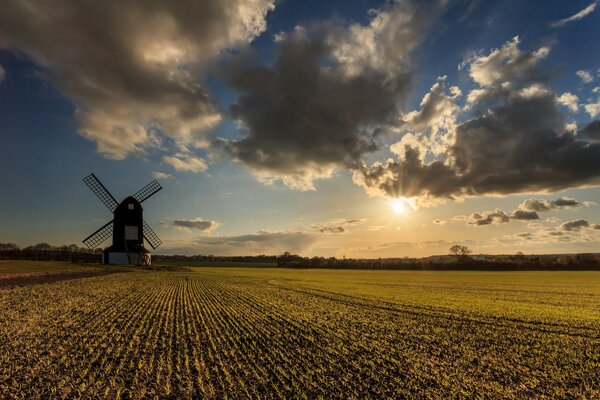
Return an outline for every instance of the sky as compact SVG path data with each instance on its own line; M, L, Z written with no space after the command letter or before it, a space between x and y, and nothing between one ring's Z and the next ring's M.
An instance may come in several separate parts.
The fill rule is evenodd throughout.
M55 245L78 243L113 217L81 180L93 171L119 201L156 178L164 189L144 203L145 219L164 242L156 251L163 254L241 255L295 253L306 256L367 257L413 257L447 253L452 244L464 244L479 254L598 252L600 245L600 4L586 0L516 1L443 0L417 1L182 0L169 2L132 0L115 2L6 0L0 14L0 241L28 245L44 241Z

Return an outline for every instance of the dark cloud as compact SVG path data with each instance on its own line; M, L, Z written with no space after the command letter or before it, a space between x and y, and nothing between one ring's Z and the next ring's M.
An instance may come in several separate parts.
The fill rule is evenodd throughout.
M451 198L474 195L554 191L575 187L600 184L600 144L568 132L564 116L559 110L556 96L543 82L549 76L536 65L549 51L546 47L529 53L518 50L518 40L514 40L485 56L477 56L468 61L470 76L481 86L468 94L467 108L473 112L473 118L457 125L453 131L448 133L448 144L441 158L426 162L423 151L408 144L398 160L390 160L385 164L378 162L372 165L358 164L353 175L353 180L372 194L393 196L411 196L425 198Z
M209 233L220 225L218 222L210 220L206 220L202 218L197 218L193 219L181 219L173 221L173 225L178 228L182 228L186 230L191 230L193 229L203 231Z
M18 0L3 1L0 16L0 45L21 50L38 63L49 69L55 83L76 105L76 113L82 135L97 143L100 152L110 157L120 159L132 153L143 153L147 147L161 146L161 138L165 137L181 146L204 147L207 142L203 134L220 122L220 115L198 78L220 51L235 46L243 45L266 29L265 15L273 6L273 0L260 0L249 2L242 0L221 1L217 0L196 1L188 0L147 2L142 0L106 1L78 1L26 2Z
M366 219L335 219L324 223L312 225L311 228L317 230L322 233L342 233L346 232L348 226L360 225L367 221Z
M527 211L519 209L512 212L511 217L512 219L521 220L538 220L539 218L537 212L533 211Z
M467 224L478 226L494 224L508 223L510 221L510 217L506 213L499 209L494 210L496 211L487 211L479 213L474 213L470 215Z
M534 237L535 236L531 233L527 232L524 232L516 234L517 237L527 240L532 240Z
M588 221L581 219L577 219L579 220L575 220L569 221L564 223L559 226L559 229L566 231L570 231L577 230L584 228L588 228L590 225Z
M600 142L600 120L594 120L588 124L582 129L578 131L578 135L583 139L596 142Z
M528 211L533 211L542 212L564 208L572 208L580 206L582 204L574 198L562 197L555 200L547 200L531 198L526 200L517 207L521 210Z
M412 51L425 37L432 20L440 13L441 5L428 7L423 3L413 4L408 1L397 1L374 13L369 24L344 26L338 21L322 22L306 27L297 26L292 33L278 35L276 59L271 66L258 65L243 57L234 57L230 63L229 82L241 94L231 107L231 114L238 122L245 136L238 140L215 142L238 161L250 168L261 181L269 182L280 178L289 188L312 189L314 179L330 176L337 167L351 164L379 147L379 136L386 130L398 123L398 112L410 91L413 72Z

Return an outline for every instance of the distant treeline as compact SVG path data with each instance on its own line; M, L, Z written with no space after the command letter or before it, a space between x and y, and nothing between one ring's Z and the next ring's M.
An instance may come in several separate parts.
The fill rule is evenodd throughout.
M517 270L600 270L600 254L584 253L586 254L540 255L452 255L434 256L419 258L407 258L347 259L316 257L308 258L290 254L285 254L277 258L278 267L295 268L317 268L350 269L397 270L496 270L500 271Z
M102 250L92 250L72 244L71 245L53 246L47 243L39 243L35 245L22 248L12 243L0 243L0 259L25 260L35 260L62 261L78 263L100 263Z
M286 252L282 255L276 256L270 255L248 256L229 256L197 255L193 256L175 255L153 255L153 261L168 262L215 262L274 263L283 268L318 268L341 269L407 270L600 270L600 254L591 253L577 254L543 255L526 255L519 253L515 255L447 255L418 258L393 258L359 259L328 257L304 257Z
M274 264L283 268L313 268L346 269L401 270L541 270L600 270L600 253L529 255L519 253L512 255L470 255L465 247L463 254L442 255L419 258L388 258L366 259L326 257L304 257L287 252L281 255L233 256L197 255L192 256L178 255L165 255L153 254L152 261L162 263L175 262L182 263L189 262ZM0 243L0 259L48 260L93 263L101 263L101 249L91 250L74 244L62 246L53 246L46 243L41 243L23 248L11 243Z

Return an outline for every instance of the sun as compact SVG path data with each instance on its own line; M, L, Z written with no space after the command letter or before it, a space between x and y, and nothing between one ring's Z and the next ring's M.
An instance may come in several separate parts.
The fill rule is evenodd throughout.
M399 215L400 215L404 214L407 210L407 208L404 200L400 199L394 199L391 201L391 205L393 212Z

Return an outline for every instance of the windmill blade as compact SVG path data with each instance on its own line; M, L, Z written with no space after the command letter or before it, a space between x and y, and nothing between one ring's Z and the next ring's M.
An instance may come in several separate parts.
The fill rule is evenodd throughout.
M118 203L112 195L93 173L82 179L91 190L102 202L112 213L118 207Z
M133 197L140 203L141 203L146 200L157 192L161 190L162 186L155 180L154 180L148 184L141 189L132 196Z
M90 249L94 249L107 239L112 236L113 232L113 220L112 220L100 228L95 232L82 241Z
M156 234L144 220L143 225L143 236L153 249L155 249L162 244L162 242L158 236Z

